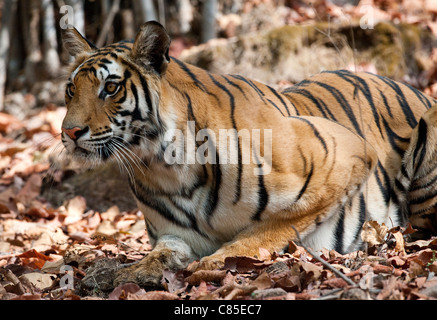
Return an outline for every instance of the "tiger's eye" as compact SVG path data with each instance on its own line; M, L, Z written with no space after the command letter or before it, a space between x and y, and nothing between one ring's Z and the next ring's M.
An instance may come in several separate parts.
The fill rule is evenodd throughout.
M107 82L105 85L105 90L108 95L113 95L118 91L119 87L120 86L116 83L112 82Z
M74 96L76 87L75 86L73 83L69 83L67 86L67 94L70 98L74 98L72 97Z

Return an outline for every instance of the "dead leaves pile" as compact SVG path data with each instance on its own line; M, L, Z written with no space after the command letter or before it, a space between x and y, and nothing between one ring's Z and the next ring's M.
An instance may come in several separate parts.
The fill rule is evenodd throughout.
M362 237L368 241L369 248L366 252L360 251L342 255L334 251L323 250L319 257L312 257L305 248L290 242L289 253L283 254L270 253L264 249L260 249L259 257L230 257L226 259L224 267L220 270L190 272L184 271L173 272L165 271L162 282L164 290L147 292L136 286L130 284L118 287L109 295L110 299L132 300L147 299L184 300L334 300L425 300L437 298L437 279L435 275L437 268L437 238L426 241L405 242L404 237L413 231L410 227L404 230L400 228L389 229L384 225L380 225L374 221L368 221L363 229ZM345 276L350 281L344 281Z

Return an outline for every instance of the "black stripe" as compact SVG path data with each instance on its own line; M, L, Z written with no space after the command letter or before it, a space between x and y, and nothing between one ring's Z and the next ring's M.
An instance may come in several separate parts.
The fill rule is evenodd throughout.
M253 82L239 75L229 75L232 77L236 79L244 82L250 86L259 96L264 102L264 94L259 88L255 86Z
M258 183L258 204L257 209L255 213L252 217L252 220L259 221L261 220L261 215L264 211L268 204L269 198L268 192L267 192L264 181L264 177L261 163L259 163L258 166L259 170ZM258 156L254 153L255 158L257 163L259 162Z
M140 80L144 94L145 99L148 107L148 111L149 115L152 114L153 107L152 102L150 97L150 93L148 85L146 80L137 70L137 74Z
M381 180L377 172L375 172L375 176L379 187L382 193L384 198L385 204L388 204L390 200L391 193L390 192L391 188L390 179L385 169L380 162L381 161L378 161L377 166L378 170L382 173L384 181L384 184Z
M203 91L207 93L209 93L207 89L203 83L199 81L197 77L189 68L186 64L172 57L172 60L176 62L180 67L193 81L196 86Z
M404 185L396 178L395 181L395 185L398 190L403 193L405 193L407 191Z
M410 89L422 103L427 109L431 108L432 106L432 105L428 98L420 91L414 88L408 84L407 83L403 83L403 85Z
M219 154L217 151L217 163L212 165L211 164L212 174L212 182L213 184L210 191L208 195L208 200L206 204L205 211L208 223L211 227L211 219L219 201L219 193L221 185L222 179L222 175L219 158Z
M104 64L102 63L98 63L98 65L99 67L104 69L108 72L109 72L109 68Z
M235 118L235 99L232 93L223 85L214 78L213 75L208 73L210 78L214 84L228 95L230 100L231 112L231 120L234 131L235 129L238 152L238 173L236 189L236 193L234 201L234 204L238 203L241 198L241 194L242 172L242 156L241 147L238 135L238 131Z
M387 100L386 96L382 91L378 89L378 90L383 101L385 107L390 117L393 118L393 114L392 114L390 106Z
M187 65L177 59L176 59L172 57L171 59L177 63L181 68L193 81L196 86L197 87L204 92L213 97L214 97L217 102L218 105L220 105L220 101L218 97L213 93L211 93L208 89L197 77L190 69Z
M417 144L416 145L413 154L413 167L415 167L415 176L422 163L426 153L426 148L427 130L428 130L426 122L425 122L422 118L419 123L418 132ZM417 159L417 154L418 156L419 148L421 150L419 159ZM416 164L418 164L417 166L416 168Z
M287 112L288 116L291 116L290 111L287 105L283 99L277 92L277 91L270 87L271 86L266 86L280 101L285 108Z
M406 100L406 99L402 90L396 82L388 78L382 76L376 75L376 76L394 90L396 94L396 97L406 118L407 121L411 128L415 128L417 124L417 121L409 105Z
M273 106L280 112L282 116L286 116L284 114L278 106L271 100L267 98L267 101Z
M431 187L433 185L437 182L437 174L435 174L433 178L429 181L424 184L420 185L417 184L417 181L415 181L414 180L413 185L410 189L410 191L414 191ZM429 174L436 169L436 167L428 173Z
M339 214L339 219L338 219L335 231L335 245L334 247L335 251L340 252L338 253L343 253L343 249L344 243L343 239L344 235L344 229L345 213L345 209L344 205L343 205L340 210L338 214Z
M135 102L135 107L133 111L131 112L132 120L133 121L137 120L138 121L144 121L143 117L142 119L139 103L139 99L137 90L135 85L132 81L131 84L131 90L134 96Z
M320 133L317 129L311 122L304 118L292 116L291 118L299 120L304 122L310 126L313 131L314 134L318 140L319 140L323 147L326 153L327 154L328 154L328 150L326 142L320 134Z
M366 220L367 216L367 212L366 203L364 198L364 194L361 193L360 196L360 212L358 226L359 226L356 233L355 238L356 239L358 239L360 236L362 227Z
M323 115L323 117L337 122L337 120L333 114L323 101L321 99L317 98L309 91L308 90L297 87L294 90L289 92L290 93L301 95L305 97L311 101Z
M288 94L284 92L281 92L281 94L285 95L290 102L294 108L296 115L299 116L300 114L297 108L296 109L296 104L292 96L291 97L292 93L288 93Z
M137 179L134 185L130 180L131 189L137 199L144 205L152 209L158 213L167 220L180 227L187 228L192 228L192 225L179 220L167 206L164 202L160 200L156 197L150 196L145 196L148 192L144 186Z
M205 238L209 238L209 236L200 230L197 222L195 213L188 211L177 203L175 200L175 199L169 197L169 199L175 208L177 209L185 215L190 222L191 224L191 228L199 234Z
M404 138L396 134L391 128L389 124L385 119L383 116L381 116L382 122L392 148L394 150L402 157L404 156L405 150L397 145L396 140L405 143L407 143L411 140L408 138Z
M375 122L382 136L383 135L382 130L380 126L380 119L379 114L373 101L373 97L369 87L365 80L362 78L357 76L353 73L345 70L335 72L329 71L325 71L328 73L335 74L355 87L355 89L359 89L363 94L371 108Z
M313 174L314 170L314 165L312 161L311 160L310 172L308 174L304 184L301 189L295 201L295 202L299 201L302 196L306 190L309 184Z
M245 92L239 85L232 81L228 79L228 77L222 75L221 77L230 85L234 87L240 91L242 93L246 100L248 100L248 99Z
M352 124L355 129L356 133L363 138L364 138L364 136L354 114L351 106L348 101L344 96L338 89L334 87L321 82L315 81L310 82L321 87L325 89L335 98L337 102L342 108L348 117Z
M432 192L428 193L417 198L411 199L410 198L409 204L420 204L429 200L437 196L437 190L433 190Z

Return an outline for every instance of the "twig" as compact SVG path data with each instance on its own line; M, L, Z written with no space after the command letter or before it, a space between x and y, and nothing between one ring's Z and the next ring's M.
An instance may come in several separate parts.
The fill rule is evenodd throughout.
M350 285L357 288L357 284L338 270L322 259L316 254L311 250L304 245L299 233L296 228L293 225L291 226L295 232L300 246L301 246L315 259L321 263L330 270L338 276L344 280Z
M7 259L21 255L24 252L19 252L21 253L15 253L6 255L0 256L0 260L5 259Z
M26 293L26 289L25 288L19 279L13 274L11 270L7 269L0 269L0 273L2 273L6 280L10 281L16 288L17 289L19 294L21 295Z

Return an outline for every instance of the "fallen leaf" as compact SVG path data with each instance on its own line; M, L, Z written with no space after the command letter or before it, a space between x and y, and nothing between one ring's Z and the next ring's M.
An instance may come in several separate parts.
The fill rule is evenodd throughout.
M170 293L174 293L186 288L188 284L189 283L184 280L184 275L183 271L173 272L169 270L164 270L163 272L163 276L162 283L166 290L170 292Z
M371 246L379 245L385 242L385 240L388 230L384 223L380 224L376 221L366 221L363 225L362 229L361 234L362 241L367 243L370 247Z
M41 269L44 265L46 261L49 261L53 259L50 257L40 253L33 249L19 255L17 256L21 259L24 266L34 267L38 269Z
M68 201L67 202L65 206L66 208L67 216L64 221L64 224L67 225L72 224L82 219L82 215L83 215L86 209L86 201L84 197L80 196L76 196Z
M24 280L22 279L24 278L32 284L36 288L40 290L42 290L49 287L54 283L54 279L56 279L56 275L52 274L37 273L35 272L33 273L26 273L19 277L20 280Z
M128 284L124 284L117 287L109 294L108 299L111 300L127 300L127 298L128 294L132 294L136 295L138 294L142 295L146 292L137 285L138 284L130 283L126 283Z
M225 278L227 271L225 270L200 270L195 272L191 275L184 279L191 285L199 285L202 281L206 282L210 282L219 283Z
M264 262L260 260L251 257L243 256L240 256L236 257L226 257L225 262L224 269L232 271L236 271L240 273L244 273L253 271L258 269L262 269L263 264Z
M403 234L399 231L398 231L391 234L394 238L396 242L395 246L394 248L395 252L404 253L405 255L404 241Z

